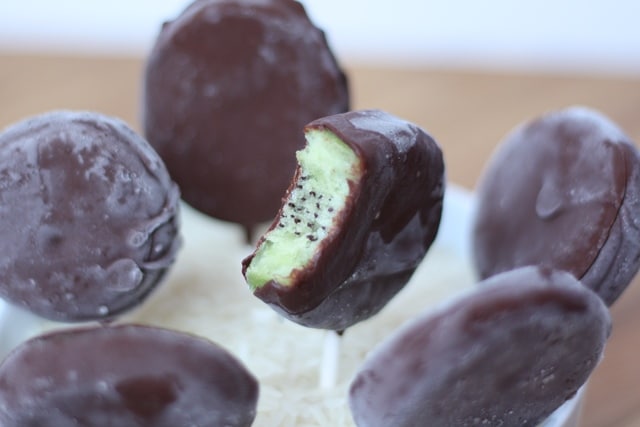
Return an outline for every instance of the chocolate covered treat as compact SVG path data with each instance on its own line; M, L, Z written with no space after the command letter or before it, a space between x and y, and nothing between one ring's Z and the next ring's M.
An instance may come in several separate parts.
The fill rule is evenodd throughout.
M542 265L570 272L585 285L594 290L610 305L614 302L630 282L640 266L640 202L639 153L630 140L617 126L597 112L577 107L547 114L519 127L506 138L493 157L485 172L478 190L478 208L473 237L475 263L482 278L520 266Z
M46 335L27 341L11 353L0 366L0 424L5 427L43 426L52 427L84 426L99 427L116 426L120 427L137 426L171 427L184 426L215 427L249 427L255 419L259 385L251 373L227 351L209 341L189 335L158 328L128 325L69 330Z
M295 151L304 146L302 127L318 117L348 111L349 103L346 79L329 48L323 32L314 26L300 3L290 0L198 0L173 21L165 24L148 59L145 76L143 105L145 134L164 160L171 174L180 186L184 200L198 210L216 218L241 224L250 236L253 225L273 220L295 167Z
M350 405L357 427L406 427L423 426L442 427L479 425L502 426L535 426L578 391L600 360L610 329L610 318L606 306L596 294L582 285L569 273L553 271L542 267L525 267L488 278L480 288L464 295L450 304L415 319L394 333L371 353L353 381L350 391Z
M0 193L2 214L0 220L0 295L8 301L49 319L61 321L78 321L110 318L140 303L156 285L174 260L179 240L176 236L179 194L176 184L172 182L162 162L150 145L119 120L93 113L58 111L27 119L8 128L0 136Z
M336 115L319 119L304 127L308 145L298 153L298 166L279 213L268 231L259 241L256 251L243 261L243 273L254 294L289 319L306 326L340 331L375 314L407 283L436 236L442 211L444 168L441 150L433 139L417 126L381 111L365 110Z

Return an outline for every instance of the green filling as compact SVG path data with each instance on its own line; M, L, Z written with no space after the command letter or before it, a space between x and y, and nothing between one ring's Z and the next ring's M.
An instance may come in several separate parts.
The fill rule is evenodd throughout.
M296 153L300 171L297 181L284 202L278 224L264 236L264 241L258 248L245 274L249 285L253 291L273 279L283 286L290 286L292 282L292 273L303 268L311 262L321 241L332 233L335 220L344 208L350 190L349 181L356 181L359 177L359 159L353 151L332 132L325 130L311 130L306 133L307 146Z

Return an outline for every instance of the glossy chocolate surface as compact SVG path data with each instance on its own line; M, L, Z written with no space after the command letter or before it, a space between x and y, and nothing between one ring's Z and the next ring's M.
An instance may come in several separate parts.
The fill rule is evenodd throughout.
M628 285L640 266L640 217L634 213L639 209L639 154L627 136L606 118L597 112L582 108L572 108L548 114L519 127L505 139L487 167L478 190L478 209L474 230L474 256L480 276L484 278L519 266L542 265L571 272L587 286L597 291L608 304L612 303Z
M156 328L130 325L70 330L34 338L14 350L0 366L0 422L3 427L41 426L56 427L82 426L89 427L167 427L188 426L211 427L249 427L255 418L259 384L240 362L222 348L206 340L177 332Z
M164 159L170 172L179 185L185 202L213 217L241 224L250 231L254 225L273 219L296 166L295 151L304 146L303 126L316 118L349 110L349 102L346 77L339 67L326 42L324 33L312 24L300 4L291 0L201 0L194 3L175 20L165 24L148 59L145 76L144 111L144 127L146 136Z
M584 383L601 358L611 325L608 310L601 299L567 272L556 272L538 267L526 267L494 276L482 283L479 289L462 296L436 311L426 313L400 328L370 354L350 387L350 405L357 427L409 427L426 425L436 427L483 425L500 426L536 426L576 392Z
M21 121L0 134L0 266L0 296L49 320L74 321L109 318L141 302L156 285L174 260L179 243L177 218L179 194L176 184L172 182L162 162L150 145L119 120L92 113L58 111Z
M363 160L364 172L360 185L353 184L345 212L336 225L340 229L331 240L323 241L313 264L299 273L293 286L286 287L272 281L257 290L255 294L289 319L306 326L329 329L342 330L377 313L408 281L435 238L441 217L444 188L444 164L441 150L433 139L417 126L381 111L363 110L321 118L309 124L306 129L327 129L336 135ZM249 256L244 262L243 272L251 261Z

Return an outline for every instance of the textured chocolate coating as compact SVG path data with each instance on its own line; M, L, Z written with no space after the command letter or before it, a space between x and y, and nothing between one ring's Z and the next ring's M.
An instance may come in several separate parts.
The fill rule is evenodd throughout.
M173 21L165 24L148 59L144 85L144 127L147 138L164 159L171 174L180 186L184 200L197 209L213 217L242 224L248 231L258 223L271 220L276 213L296 165L295 151L304 145L302 126L319 117L347 111L349 107L347 82L328 46L323 32L314 26L299 3L291 0L198 0Z
M255 294L289 319L306 326L329 329L342 330L377 313L407 283L435 238L441 218L444 189L444 164L441 150L433 139L417 126L381 111L363 110L325 117L312 122L305 129L326 129L335 134L356 153L363 163L363 175L359 184L352 183L346 209L335 225L339 229L332 238L323 240L312 264L297 274L293 286L283 286L273 280L257 289ZM251 262L253 254L243 261L243 273ZM295 188L295 177L289 189ZM272 229L279 222L276 217Z
M0 295L8 301L49 319L61 321L77 321L109 318L139 303L155 287L175 258L177 247L179 193L176 184L172 182L161 160L148 143L119 120L93 113L59 111L42 115L17 123L0 134L0 275Z
M570 273L553 271L539 267L525 267L488 278L480 289L465 295L434 312L428 312L399 329L371 353L352 382L350 390L350 405L357 427L403 427L424 426L441 427L483 425L500 426L535 426L576 393L600 360L611 326L608 310L600 298L582 285Z
M542 265L571 272L585 285L594 290L609 304L613 303L630 282L640 266L640 215L640 180L638 151L626 135L606 118L597 112L582 108L572 108L552 113L519 127L505 139L487 167L478 190L478 206L473 238L475 262L482 278L520 266L529 265Z
M12 352L0 366L0 424L5 427L43 426L54 427L84 426L89 427L171 427L186 426L215 427L226 426L233 427L250 426L255 418L258 395L258 383L239 361L222 348L206 340L176 332L157 328L128 325L69 330L39 337L26 342Z

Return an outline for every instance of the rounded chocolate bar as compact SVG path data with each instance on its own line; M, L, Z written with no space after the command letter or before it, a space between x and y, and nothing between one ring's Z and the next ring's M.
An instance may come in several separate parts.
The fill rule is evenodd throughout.
M170 178L161 160L146 141L136 134L122 121L94 113L58 111L31 118L13 125L0 134L0 193L2 214L0 218L0 295L10 302L47 318L60 321L79 321L110 318L140 303L160 280L175 258L177 247L179 190Z
M178 183L185 201L198 210L214 217L243 225L250 235L253 225L273 219L295 168L295 151L304 145L302 126L318 117L347 111L349 107L347 81L329 48L323 32L309 20L302 5L292 0L199 0L191 5L175 20L165 24L148 59L144 85L144 127L146 136L165 161L171 174Z
M473 236L474 258L481 278L524 265L542 265L571 272L585 285L594 290L610 305L614 302L630 282L640 266L640 217L635 213L640 211L640 159L637 150L629 139L617 126L597 112L588 109L576 107L551 113L516 128L503 142L488 165L478 189L478 207Z
M54 333L29 340L13 351L0 366L0 424L5 427L44 426L52 427L83 426L99 427L116 426L122 427L137 426L172 427L181 426L216 427L222 426L249 427L255 418L258 395L258 383L242 364L224 349L209 341L185 334L153 327L127 325L74 329Z
M340 331L377 313L407 283L435 238L441 217L444 188L444 164L441 150L433 139L417 126L381 111L363 110L321 118L306 126L305 133L308 142L306 148L298 153L299 164L280 211L267 233L261 238L254 253L243 261L243 274L256 295L286 317L306 326Z
M488 278L479 289L464 295L438 310L417 318L395 332L368 356L352 383L350 390L350 407L357 427L403 427L427 425L437 427L482 425L503 426L536 426L578 391L600 360L611 328L609 312L602 300L568 273L549 270L541 267L525 267Z

